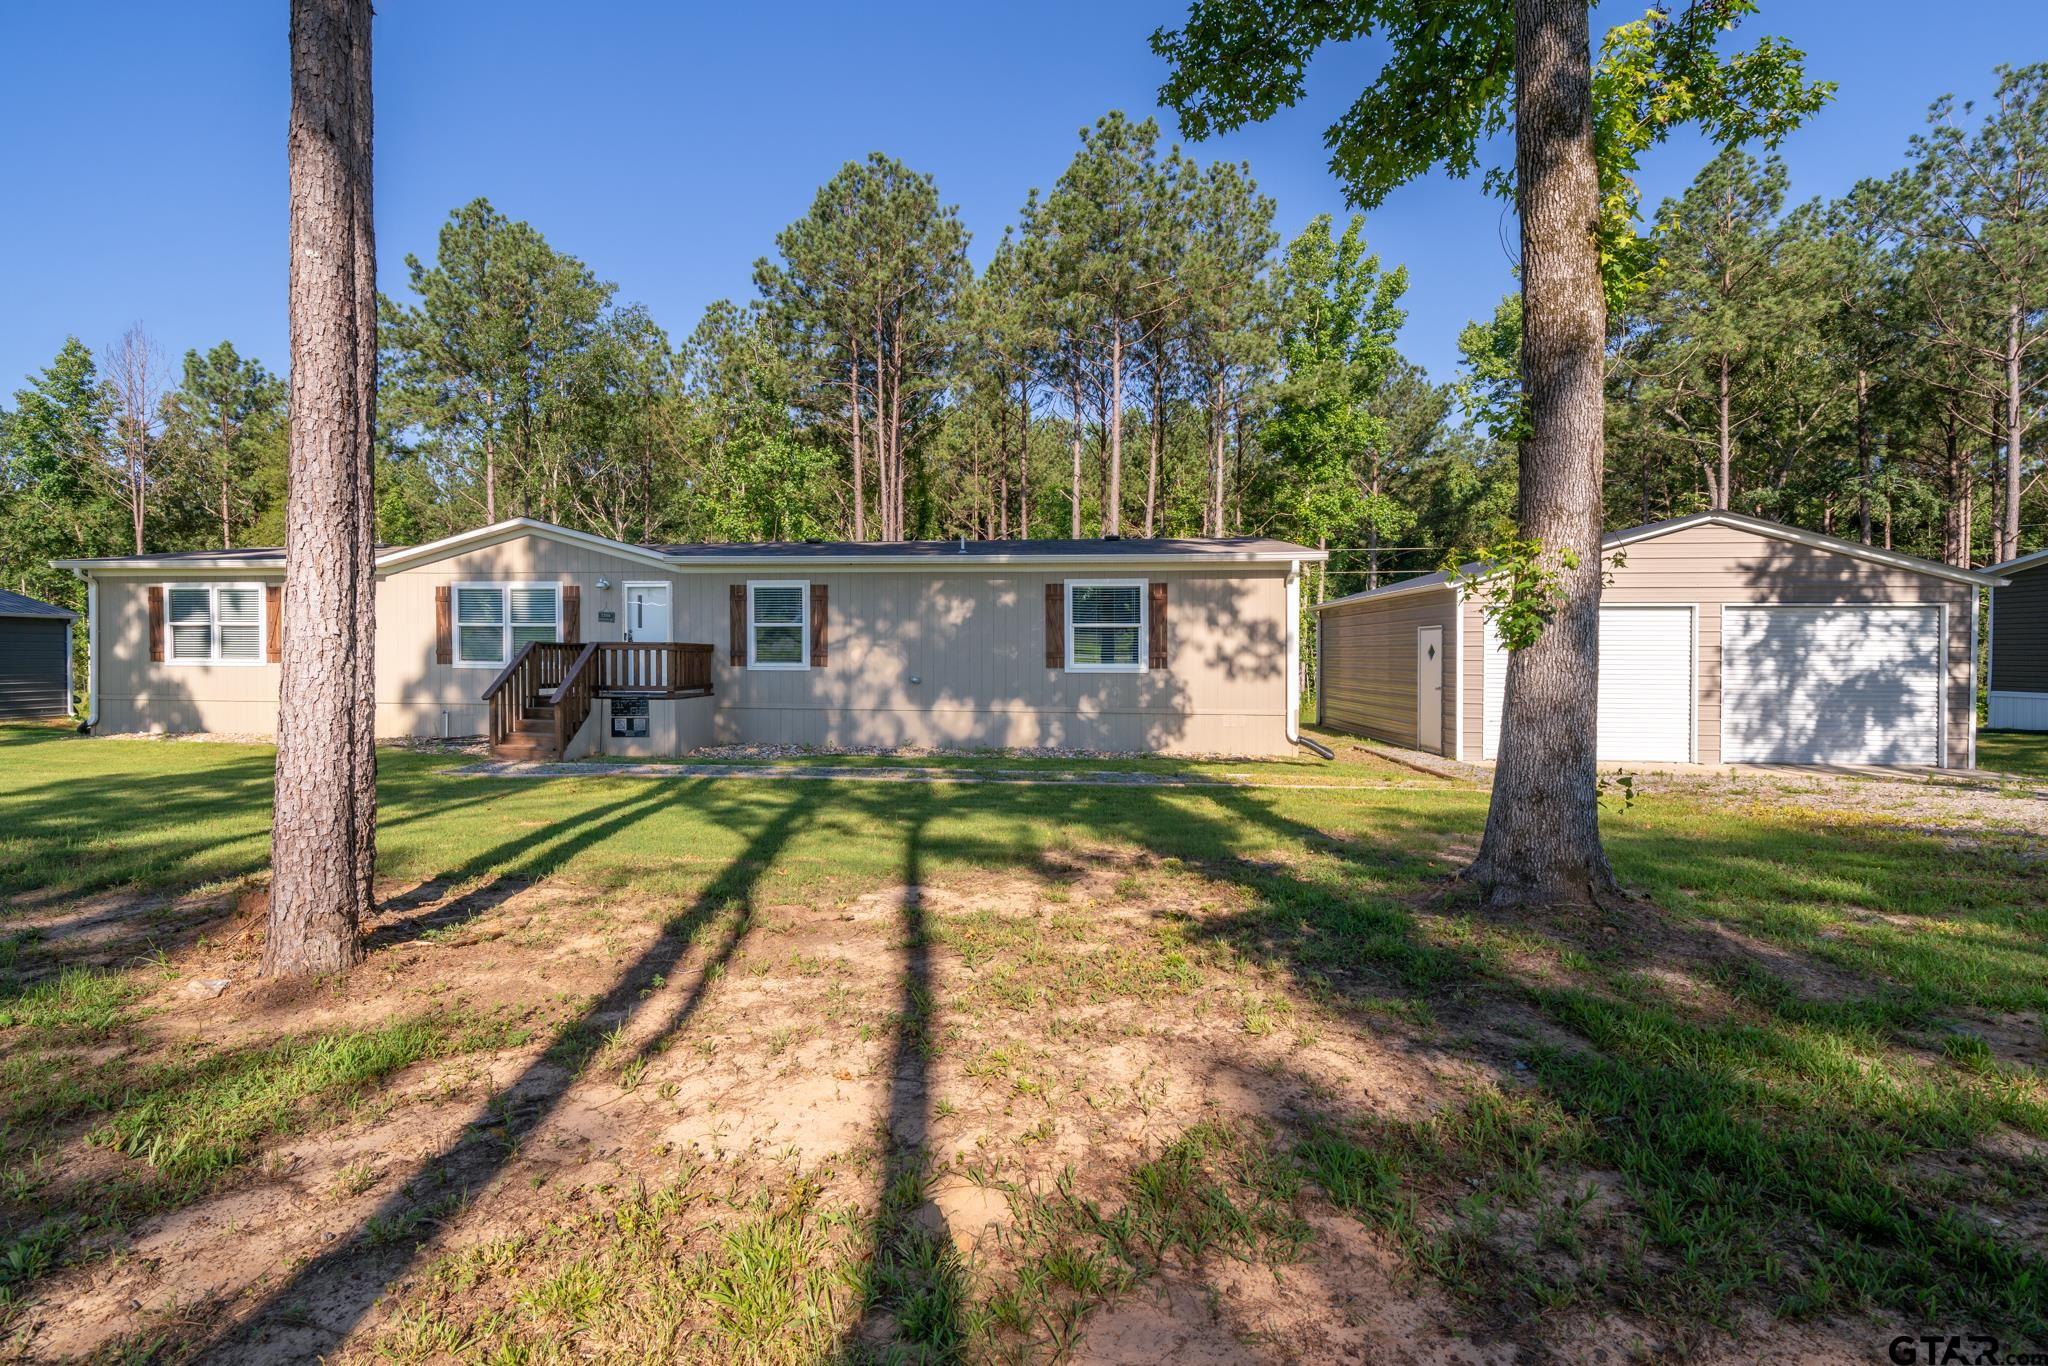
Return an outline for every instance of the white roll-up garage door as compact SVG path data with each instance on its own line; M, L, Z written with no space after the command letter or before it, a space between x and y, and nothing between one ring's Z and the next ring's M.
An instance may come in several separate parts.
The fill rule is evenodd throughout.
M1761 762L1932 765L1940 762L1943 709L1941 682L1941 609L1937 606L1885 607L1724 607L1723 612L1723 755L1725 762Z
M1600 642L1597 756L1601 761L1690 762L1694 757L1694 611L1688 607L1602 606L1600 613ZM1496 758L1504 697L1507 654L1489 622L1485 641L1482 752L1486 759Z

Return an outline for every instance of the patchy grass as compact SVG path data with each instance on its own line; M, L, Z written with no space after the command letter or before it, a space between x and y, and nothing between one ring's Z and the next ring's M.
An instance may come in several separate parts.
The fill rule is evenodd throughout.
M2048 779L2048 733L2007 730L1979 730L1978 735L1978 762L1980 767L1998 773L2013 774L2036 779Z
M1651 1354L1759 1346L1759 1323L1824 1352L1872 1355L1901 1327L1956 1323L2030 1342L2048 1334L2048 887L2034 802L1902 783L1795 789L1761 774L1646 791L1604 825L1616 869L1644 900L1591 915L1490 915L1445 881L1484 820L1484 792L1401 768L1356 744L1318 774L1353 786L1191 790L580 779L506 784L446 777L447 758L384 753L380 853L391 883L361 970L276 999L246 985L256 942L229 908L264 858L269 752L252 747L87 740L0 731L0 1331L19 1354L202 1353L255 1333L302 1355L401 1360L724 1359L762 1362L1061 1358L1101 1337L1121 1354L1392 1355L1421 1332L1569 1355L1592 1323ZM218 1003L180 984L229 978Z

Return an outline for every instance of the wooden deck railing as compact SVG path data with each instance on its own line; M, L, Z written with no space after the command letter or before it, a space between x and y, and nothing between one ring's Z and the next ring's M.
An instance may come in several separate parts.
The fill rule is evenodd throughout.
M673 698L711 695L713 646L705 643L653 642L599 642L577 643L533 642L525 645L483 691L489 706L489 735L494 748L510 740L527 710L552 709L556 757L560 756L588 718L597 697L615 695Z
M712 645L699 643L645 642L604 642L599 655L599 690L604 693L626 693L655 697L702 696L711 693Z

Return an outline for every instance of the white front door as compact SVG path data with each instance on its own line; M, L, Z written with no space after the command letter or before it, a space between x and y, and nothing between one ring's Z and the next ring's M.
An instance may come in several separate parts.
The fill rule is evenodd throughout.
M1416 659L1416 744L1419 749L1434 753L1443 753L1443 627L1433 626L1417 628Z
M624 639L635 642L669 642L671 638L670 611L670 585L663 583L627 583L625 587L625 607L626 617L623 627Z

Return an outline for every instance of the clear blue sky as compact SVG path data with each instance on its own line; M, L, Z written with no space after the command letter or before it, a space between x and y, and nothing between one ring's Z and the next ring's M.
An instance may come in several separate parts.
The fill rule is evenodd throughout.
M895 0L887 4L516 3L512 0L386 0L376 21L377 205L383 287L402 289L404 253L428 254L450 208L481 194L587 262L681 339L714 298L748 296L751 265L840 163L878 148L936 176L942 195L960 205L981 262L1032 186L1048 185L1073 153L1076 130L1110 108L1152 113L1163 72L1145 38L1184 13L1183 4L1061 0L1011 5ZM139 319L172 355L226 338L281 370L285 360L285 115L288 95L284 0L183 6L152 3L8 5L0 14L0 186L0 395L9 394L73 332L98 350ZM1746 33L1779 32L1808 50L1813 74L1840 82L1839 100L1784 147L1796 197L1838 193L1860 176L1890 172L1937 94L1987 95L1994 63L2048 60L2048 6L2036 0L1767 0ZM1406 351L1442 379L1455 370L1455 333L1508 289L1512 220L1476 184L1436 176L1403 190L1368 220L1368 237L1387 261L1411 268ZM1345 211L1320 147L1321 132L1373 67L1371 48L1330 56L1311 72L1310 100L1268 124L1192 150L1249 162L1289 235L1315 213ZM1650 202L1683 187L1706 154L1689 141L1654 151L1645 184ZM1607 23L1637 14L1639 3L1603 5Z

